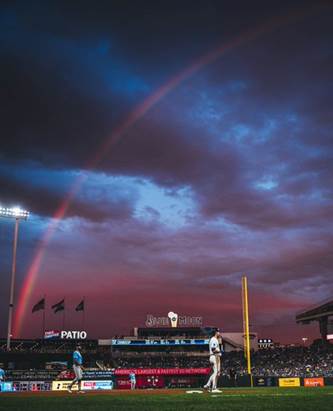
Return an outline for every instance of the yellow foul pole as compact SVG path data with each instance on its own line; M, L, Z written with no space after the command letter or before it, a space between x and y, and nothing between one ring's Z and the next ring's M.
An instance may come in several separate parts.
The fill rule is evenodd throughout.
M242 280L242 309L243 327L243 338L244 354L245 361L247 357L247 353L246 346L247 348L246 331L246 324L245 317L246 319L245 310L244 294L244 290L243 277Z
M251 370L251 366L250 343L249 321L248 298L248 292L247 277L243 275L242 280L242 294L243 316L244 338L245 342L244 351L246 353L247 367L247 371L250 377L251 384L251 388L253 386L253 382Z

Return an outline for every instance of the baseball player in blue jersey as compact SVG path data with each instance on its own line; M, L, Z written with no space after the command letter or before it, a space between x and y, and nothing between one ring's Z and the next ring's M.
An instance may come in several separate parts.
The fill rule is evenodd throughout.
M5 379L5 372L1 367L0 369L0 382L4 381Z
M82 346L78 345L77 344L76 349L73 353L73 369L75 376L74 380L71 383L68 387L68 392L72 393L72 388L74 384L78 383L78 392L80 393L84 393L84 392L81 388L81 381L83 377L83 358L80 352Z
M136 377L134 372L131 372L129 375L130 382L131 386L131 390L134 390L136 387Z

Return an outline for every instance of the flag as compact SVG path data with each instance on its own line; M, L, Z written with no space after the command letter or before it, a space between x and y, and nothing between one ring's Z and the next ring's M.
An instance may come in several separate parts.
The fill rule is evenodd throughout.
M54 313L58 313L56 312L60 311L64 310L65 306L64 305L65 301L64 299L59 302L51 306L53 307L50 308L54 309Z
M79 312L77 311L84 311L84 300L83 300L76 306L75 311Z
M42 299L34 305L32 309L32 313L33 313L40 310L44 310L45 308L45 298Z

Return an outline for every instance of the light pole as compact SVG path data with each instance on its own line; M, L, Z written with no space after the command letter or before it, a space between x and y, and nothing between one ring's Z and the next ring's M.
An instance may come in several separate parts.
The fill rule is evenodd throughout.
M0 217L15 218L15 226L13 248L13 255L11 275L10 294L9 307L8 320L7 343L7 350L10 351L10 345L12 329L12 320L14 297L15 282L16 268L16 256L18 235L19 221L21 219L27 220L28 216L29 216L29 212L18 208L10 208L0 207Z
M308 341L308 338L307 337L303 337L302 336L303 346L305 346L307 341Z

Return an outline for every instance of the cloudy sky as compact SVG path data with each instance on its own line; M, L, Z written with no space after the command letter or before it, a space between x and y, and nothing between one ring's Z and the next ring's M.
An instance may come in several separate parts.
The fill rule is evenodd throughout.
M32 213L28 221L20 222L15 309L15 337L38 337L41 332L41 312L31 314L32 305L46 294L46 328L62 327L62 313L53 314L49 307L64 297L66 328L82 329L82 315L73 309L84 296L86 300L85 326L90 337L104 337L129 332L131 327L143 325L147 314L165 316L169 310L186 315L203 315L205 325L217 325L226 331L242 331L240 277L248 275L252 330L281 342L300 342L301 336L317 337L317 326L296 326L295 312L333 295L333 207L333 115L333 9L329 3L308 1L135 1L59 1L3 2L0 14L1 100L0 203L5 206L21 205ZM14 221L0 219L0 334L5 336Z

